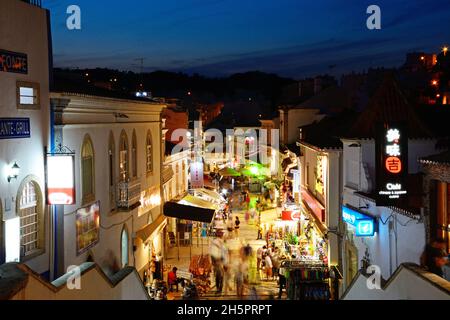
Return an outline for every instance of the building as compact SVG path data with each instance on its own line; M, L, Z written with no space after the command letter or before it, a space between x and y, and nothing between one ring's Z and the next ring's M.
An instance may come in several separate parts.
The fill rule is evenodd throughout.
M438 154L425 157L419 160L424 168L425 175L424 180L425 202L426 232L427 241L433 238L439 238L447 242L447 248L450 248L450 151L446 151Z
M69 93L51 93L52 121L52 139L49 151L52 155L67 154L74 157L75 200L69 205L53 205L51 210L55 241L52 253L55 277L62 276L70 265L80 265L87 261L95 261L109 277L128 265L134 267L142 278L154 255L162 258L164 245L163 229L166 222L162 212L162 186L163 140L161 112L166 105L145 100L129 100Z
M414 108L409 104L393 77L387 76L370 101L368 105L358 118L342 140L343 146L342 173L343 177L342 214L341 218L345 221L345 231L343 235L343 260L344 282L348 295L358 294L351 290L359 290L352 286L359 270L364 273L369 265L374 265L379 267L383 279L388 279L404 263L418 263L426 241L423 210L421 173L422 169L416 159L436 152L436 139L433 134L417 115ZM377 205L376 170L376 151L375 140L377 123L392 123L401 122L407 123L409 135L407 142L408 153L406 179L404 183L408 193L407 202L400 206L385 206ZM373 232L362 233L355 224L355 219L367 221L369 225L364 225L367 230ZM366 294L361 291L361 295Z
M4 0L1 4L0 17L0 135L1 172L0 187L0 263L15 261L25 264L35 272L49 278L50 245L48 205L46 205L44 168L45 148L48 144L49 130L49 70L52 66L51 41L48 11L39 7L37 1Z

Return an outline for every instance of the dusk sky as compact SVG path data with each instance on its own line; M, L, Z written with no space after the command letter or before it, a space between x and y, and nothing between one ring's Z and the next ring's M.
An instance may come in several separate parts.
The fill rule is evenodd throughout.
M372 1L316 0L145 0L110 1L98 0L43 0L44 6L51 10L55 67L105 67L126 70L139 71L137 58L144 58L145 71L161 70L195 72L210 76L220 76L238 72L258 70L296 78L330 72L329 65L337 65L331 73L337 75L344 72L361 71L370 67L397 66L403 62L407 52L416 51L436 52L445 44L450 43L450 0L382 0ZM66 8L72 4L80 5L82 17L82 31L69 31L66 27ZM382 15L382 29L370 31L366 27L366 8L372 4L380 5Z

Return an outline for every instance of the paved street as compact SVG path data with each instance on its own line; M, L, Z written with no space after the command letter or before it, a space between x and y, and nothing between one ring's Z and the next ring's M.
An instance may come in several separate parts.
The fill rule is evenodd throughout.
M249 244L256 253L257 249L265 244L265 240L256 240L258 232L256 224L254 220L250 219L248 223L245 220L245 210L233 210L233 218L238 215L241 222L239 234L239 238L235 238L226 242L232 255L231 260L238 259L238 253L242 245ZM175 266L180 270L189 271L190 257L197 255L205 254L209 254L209 245L212 239L210 238L200 239L194 238L193 243L191 247L174 247L170 249L166 262L168 269ZM278 290L277 281L273 280L267 280L260 270L260 278L258 282L255 286L257 294L260 299L268 299L278 295ZM208 293L201 296L201 299L209 300L226 299L238 299L236 294L234 281L232 281L233 290L227 294L216 295L215 290L214 275L211 273L211 289ZM261 217L262 221L269 219L275 219L276 215L276 209L262 212ZM181 299L182 292L181 287L178 293L174 292L169 294L169 299ZM248 286L244 292L244 297L249 299L251 286ZM257 214L254 218L257 219Z

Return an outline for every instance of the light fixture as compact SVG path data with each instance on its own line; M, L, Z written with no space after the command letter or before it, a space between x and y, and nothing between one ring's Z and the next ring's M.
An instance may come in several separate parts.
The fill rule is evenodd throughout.
M433 80L432 83L432 85L436 86L438 83L438 81L437 80Z
M448 51L448 47L446 46L445 45L442 49L442 50L444 54L445 56Z
M16 162L14 162L14 163L9 169L8 177L7 178L8 182L12 181L10 180L13 179L17 179L18 176L20 171L20 168Z

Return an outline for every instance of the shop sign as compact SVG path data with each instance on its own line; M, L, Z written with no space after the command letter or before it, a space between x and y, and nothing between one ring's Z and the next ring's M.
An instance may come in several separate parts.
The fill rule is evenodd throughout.
M201 162L192 162L190 166L190 168L191 188L203 188L204 184L203 169L203 163Z
M30 138L30 118L0 118L0 139L26 138Z
M373 236L375 232L375 219L371 217L350 208L346 206L342 206L342 215L343 221L355 227L356 231L356 236Z
M300 211L288 211L284 210L286 211L282 211L282 217L281 215L282 220L287 221L296 221L300 220Z
M13 52L0 49L0 71L14 73L28 74L28 60L26 54Z
M159 185L150 188L141 192L140 199L141 206L138 209L138 216L140 216L146 213L152 209L160 205L161 205L161 199Z
M71 205L75 204L75 190L74 167L74 155L47 155L47 168L46 172L47 190L47 204L52 205Z
M377 128L376 151L376 183L377 187L376 202L377 206L393 206L398 205L407 198L406 184L408 171L408 139L406 133L405 126L400 123L386 123L384 124L378 124Z

